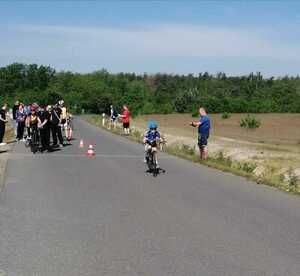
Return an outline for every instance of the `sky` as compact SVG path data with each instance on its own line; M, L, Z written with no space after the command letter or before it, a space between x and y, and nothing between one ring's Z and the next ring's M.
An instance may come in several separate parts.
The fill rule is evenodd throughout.
M298 75L300 70L300 1L294 0L264 0L234 0L203 1L199 0L169 0L153 1L149 0L129 1L124 0L96 1L6 1L0 0L0 67L14 62L33 63L53 66L56 70L68 70L76 72L90 72L104 68L111 72L116 72L194 74L207 71L213 74L224 72L229 75L242 75L258 71L268 76Z

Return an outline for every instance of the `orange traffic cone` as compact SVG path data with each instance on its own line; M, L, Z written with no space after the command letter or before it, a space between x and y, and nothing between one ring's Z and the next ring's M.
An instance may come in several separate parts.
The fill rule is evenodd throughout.
M84 143L82 138L80 141L79 148L84 148Z
M86 153L87 156L90 157L94 156L95 154L93 147L93 146L94 145L90 144L88 149Z

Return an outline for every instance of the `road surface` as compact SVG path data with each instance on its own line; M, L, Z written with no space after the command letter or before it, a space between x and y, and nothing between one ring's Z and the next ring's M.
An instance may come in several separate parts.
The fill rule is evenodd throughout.
M240 178L166 155L161 155L161 165L168 172L155 178L146 174L143 162L143 147L121 137L113 135L77 119L75 133L76 139L72 145L54 153L33 155L21 144L16 145L9 161L5 187L0 196L0 275L15 276L35 276L39 275L68 276L98 276L102 275L121 276L211 276L215 275L226 276L257 275L270 276L300 275L300 199L264 186L256 185ZM88 158L78 146L80 138L95 144L96 157Z

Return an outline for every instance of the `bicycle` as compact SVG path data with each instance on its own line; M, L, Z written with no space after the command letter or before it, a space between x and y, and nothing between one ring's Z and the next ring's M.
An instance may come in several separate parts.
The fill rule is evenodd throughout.
M29 145L32 153L34 154L38 151L40 147L40 143L38 130L37 127L32 127L31 134L31 138L29 138Z
M146 161L148 168L148 172L153 174L154 178L155 177L159 174L159 170L160 170L157 166L156 151L152 151L154 150L152 149L157 147L157 141L148 141L147 144L151 146L147 151L146 154Z

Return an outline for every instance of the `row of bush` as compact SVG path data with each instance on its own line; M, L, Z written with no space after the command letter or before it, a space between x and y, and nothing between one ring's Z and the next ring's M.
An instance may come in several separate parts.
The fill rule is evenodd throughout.
M205 106L209 113L254 113L277 112L300 112L300 77L265 78L259 73L242 76L228 76L223 73L212 75L206 72L197 74L182 75L162 74L144 74L124 73L112 74L105 70L96 71L92 73L82 74L70 72L58 72L51 67L34 64L23 64L15 63L4 67L0 68L0 101L7 101L11 103L18 97L25 102L53 103L61 98L76 112L86 111L92 113L108 112L111 103L120 108L124 104L128 104L133 114L172 113L191 113L201 106Z

